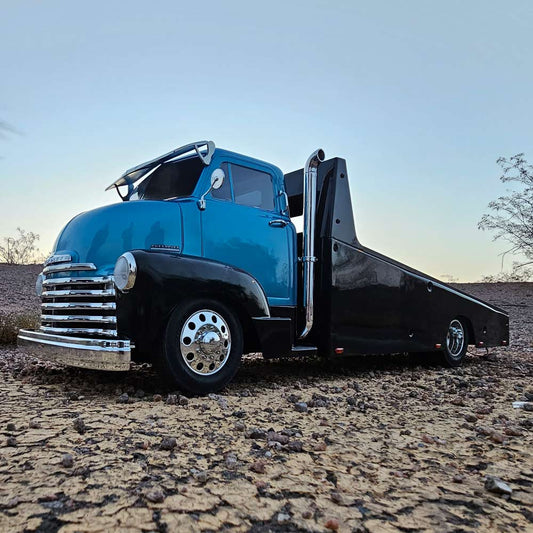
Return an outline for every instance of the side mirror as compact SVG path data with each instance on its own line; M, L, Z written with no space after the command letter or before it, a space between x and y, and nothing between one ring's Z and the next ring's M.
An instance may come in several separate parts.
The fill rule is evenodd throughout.
M198 206L200 210L205 210L206 207L205 196L211 192L211 190L216 190L220 188L223 184L225 177L225 173L221 168L217 168L212 172L211 177L211 183L209 189L203 194L198 202Z

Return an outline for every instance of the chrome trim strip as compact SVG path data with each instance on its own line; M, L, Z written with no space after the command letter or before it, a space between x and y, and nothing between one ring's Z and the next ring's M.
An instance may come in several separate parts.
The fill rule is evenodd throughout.
M65 285L72 284L70 285L79 284L107 284L113 282L113 276L105 276L103 277L76 277L54 278L47 279L43 282L43 286Z
M23 347L30 353L38 358L48 360L67 365L85 368L116 371L124 371L130 368L132 346L129 340L119 340L91 339L71 337L67 338L31 330L20 329L17 340L19 346Z
M43 314L40 319L45 322L69 322L90 323L97 322L107 324L117 324L116 316L107 316L85 315L47 315Z
M72 289L68 290L58 290L44 291L42 294L42 298L71 297L79 297L91 296L110 297L116 295L115 289L98 289L94 290L88 289Z
M57 272L68 271L88 271L97 270L96 266L92 263L65 263L61 264L57 264L46 266L43 270L43 274L48 274Z
M72 256L69 254L61 254L59 255L52 255L47 258L44 263L45 267L51 264L61 263L68 262L72 261Z
M109 329L109 330L98 328L61 328L46 326L41 326L40 331L42 332L55 334L60 335L72 335L77 334L98 335L108 337L118 337L117 331ZM64 339L67 337L61 337Z
M96 302L78 302L74 303L66 302L62 302L60 303L42 303L40 307L44 310L55 310L59 309L72 310L89 310L96 309L104 311L105 310L116 310L116 302L104 302L100 303Z
M316 197L317 169L320 163L324 161L325 155L323 149L318 149L310 155L306 163L304 173L303 201L304 207L304 223L303 234L304 245L302 261L303 263L303 305L305 309L306 319L305 327L299 337L301 339L305 338L313 326L314 316L314 265L317 259L314 255L315 225L316 205Z

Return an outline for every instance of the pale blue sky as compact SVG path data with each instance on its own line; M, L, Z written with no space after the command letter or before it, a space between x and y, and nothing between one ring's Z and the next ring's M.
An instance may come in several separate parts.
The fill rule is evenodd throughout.
M286 172L301 167L310 152L321 145L329 157L340 156L347 160L359 239L366 245L436 276L445 274L469 281L498 271L503 244L491 243L491 236L476 229L488 202L504 192L495 159L523 152L533 160L533 3L529 1L282 1L257 2L99 1L95 2L0 0L0 117L21 132L0 138L1 215L0 237L14 234L17 225L41 234L41 250L49 251L59 230L76 213L117 200L115 192L103 189L127 168L192 140L211 139L219 146L272 162Z

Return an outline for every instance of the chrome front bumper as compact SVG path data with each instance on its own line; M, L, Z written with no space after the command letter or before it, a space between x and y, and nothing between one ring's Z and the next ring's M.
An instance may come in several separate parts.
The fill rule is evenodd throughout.
M118 371L129 370L131 359L131 344L129 340L109 339L77 338L51 334L38 331L21 329L17 338L17 344L25 349L29 353L38 358L53 361L65 365L92 369Z

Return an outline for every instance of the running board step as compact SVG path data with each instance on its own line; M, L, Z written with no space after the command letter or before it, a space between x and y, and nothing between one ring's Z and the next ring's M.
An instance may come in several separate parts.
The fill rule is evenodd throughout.
M316 355L317 353L317 348L312 346L305 346L300 345L296 346L292 346L291 353L294 356L309 356Z

